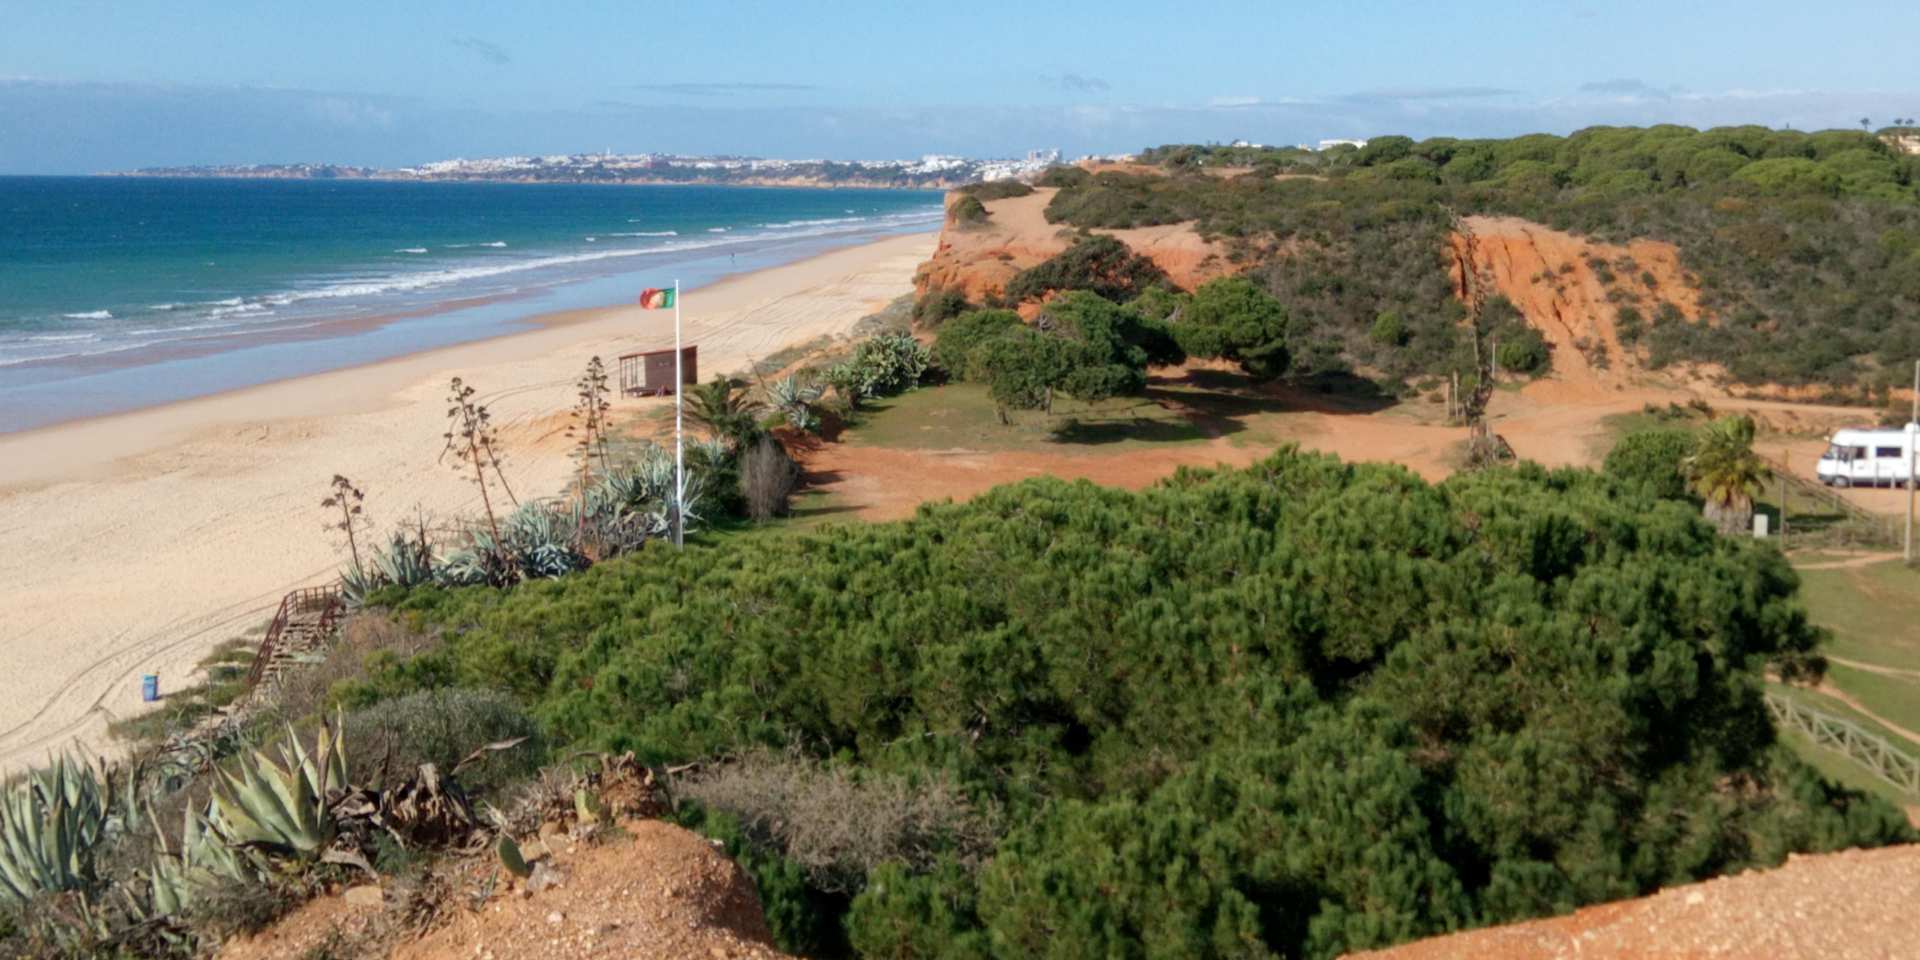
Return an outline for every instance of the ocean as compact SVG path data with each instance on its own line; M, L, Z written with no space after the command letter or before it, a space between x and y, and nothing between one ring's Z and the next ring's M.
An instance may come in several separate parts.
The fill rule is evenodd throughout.
M689 287L879 236L936 228L942 207L939 192L726 187L0 176L0 433L225 390L512 332L540 313L626 302L641 288L679 281Z

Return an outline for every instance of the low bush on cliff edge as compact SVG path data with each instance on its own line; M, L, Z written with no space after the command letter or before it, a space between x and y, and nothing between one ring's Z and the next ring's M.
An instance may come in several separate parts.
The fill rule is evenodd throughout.
M961 193L982 202L1021 197L1031 195L1034 191L1030 185L1018 180L1007 179L1005 180L986 181L967 185L958 189Z

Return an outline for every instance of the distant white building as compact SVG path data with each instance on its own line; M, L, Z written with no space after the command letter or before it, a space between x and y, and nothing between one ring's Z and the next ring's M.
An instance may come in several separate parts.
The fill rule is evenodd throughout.
M1323 139L1318 142L1317 150L1324 151L1340 145L1348 145L1358 148L1364 148L1368 141L1364 139Z

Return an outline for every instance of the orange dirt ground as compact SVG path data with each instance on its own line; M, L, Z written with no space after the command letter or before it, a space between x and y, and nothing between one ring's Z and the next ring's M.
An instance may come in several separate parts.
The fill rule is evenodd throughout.
M1784 866L1665 890L1650 897L1589 907L1570 915L1436 938L1381 951L1350 955L1355 960L1686 960L1890 960L1920 955L1920 911L1910 907L1920 895L1920 846L1906 846L1790 858Z
M960 229L950 222L943 230L934 256L921 266L914 281L920 294L936 288L962 291L970 301L979 302L1002 291L1014 275L1066 250L1075 231L1071 226L1047 223L1043 212L1058 189L1039 188L1031 195L987 202L988 222ZM1092 232L1119 238L1136 252L1147 256L1176 283L1187 289L1233 271L1223 248L1200 238L1191 223ZM950 206L958 194L949 194Z
M446 920L419 940L400 936L390 954L360 939L392 914L393 906L355 905L346 894L317 898L258 935L229 942L218 954L219 960L262 960L308 956L390 956L396 960L544 960L564 958L620 958L624 960L784 960L787 956L773 947L752 881L741 868L702 837L662 821L638 820L622 824L624 834L597 844L573 846L560 843L548 859L561 877L558 886L532 893L504 882L476 911L461 905L462 890L441 907ZM478 881L495 866L485 858L469 865L468 879ZM537 841L527 852L539 853Z

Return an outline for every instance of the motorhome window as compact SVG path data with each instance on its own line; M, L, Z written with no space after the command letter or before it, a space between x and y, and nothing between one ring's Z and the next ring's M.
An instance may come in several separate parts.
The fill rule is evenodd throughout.
M1847 449L1838 445L1830 445L1822 459L1835 460L1844 460L1848 458Z
M1877 447L1874 455L1878 458L1890 458L1897 459L1903 457L1903 451L1897 447Z
M1862 446L1849 447L1848 459L1866 459L1868 455L1866 447Z

